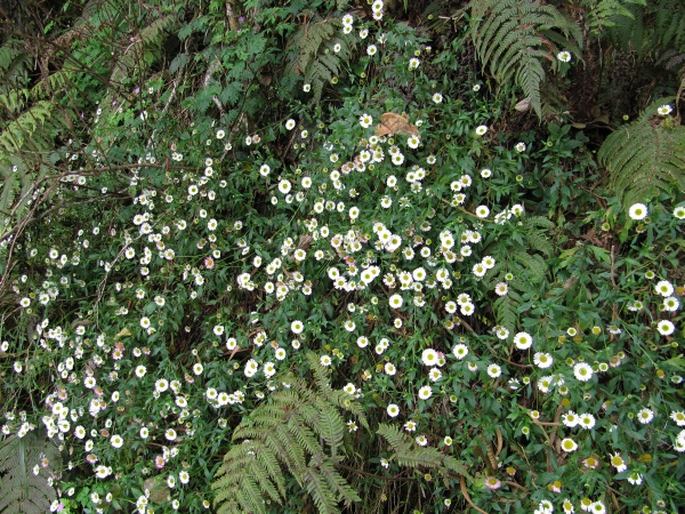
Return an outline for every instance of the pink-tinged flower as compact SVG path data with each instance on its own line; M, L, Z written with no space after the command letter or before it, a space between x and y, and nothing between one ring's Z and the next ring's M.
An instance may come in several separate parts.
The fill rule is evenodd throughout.
M495 477L487 477L484 481L484 485L489 489L494 490L499 489L501 486L501 481Z
M115 343L114 348L112 352L112 358L115 360L119 360L124 357L124 352L125 348L123 343L119 341Z

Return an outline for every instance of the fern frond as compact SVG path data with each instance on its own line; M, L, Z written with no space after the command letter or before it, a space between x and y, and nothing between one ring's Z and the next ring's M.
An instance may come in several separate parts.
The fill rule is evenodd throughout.
M477 54L482 64L500 84L513 83L521 88L538 116L542 116L542 103L540 89L545 77L544 61L554 62L560 43L566 48L578 48L581 44L582 38L578 28L574 23L567 19L553 6L542 4L533 0L472 0L471 5L471 25L470 30Z
M514 278L508 281L508 291L506 295L496 299L493 304L493 313L497 324L512 330L518 325L519 308L530 295L532 291L536 291L545 280L548 268L545 260L540 254L529 251L536 248L548 251L551 245L542 232L526 227L525 231L529 232L524 241L514 242L514 244L523 246L523 249L505 249L497 254L502 266L503 273L511 273Z
M496 299L493 305L494 314L498 325L500 325L512 331L517 325L517 315L516 306L520 299L519 295L513 296L511 286L507 295Z
M333 20L327 19L318 19L317 21L304 23L300 26L298 30L291 38L287 49L292 53L288 66L292 72L303 75L322 47L326 42L331 40L335 31Z
M337 448L342 442L344 435L344 422L337 410L331 408L327 408L320 411L319 416L318 424L320 428L320 435L331 448Z
M350 504L361 499L336 468L340 459L345 431L345 424L339 411L347 410L339 404L343 402L330 385L327 373L312 355L307 358L318 389L313 389L302 379L292 376L286 378L291 388L278 391L244 418L234 431L232 441L236 444L226 453L212 485L219 514L238 512L264 512L265 498L280 505L286 497L286 470L310 496L320 513L338 513L338 503Z
M492 287L507 273L511 273L513 278L507 281L508 291L505 296L497 297L492 305L492 311L497 324L512 330L517 326L520 307L529 299L531 294L541 288L547 278L548 266L545 259L553 254L554 248L548 236L548 231L555 227L554 223L545 217L539 216L524 216L517 227L511 233L508 240L494 247L492 251L501 266L501 275L492 278Z
M42 456L47 457L51 469L57 469L59 465L59 454L52 444L33 433L29 433L22 438L11 436L0 442L0 508L0 514L43 514L50 511L50 504L57 496L56 492L48 483L46 474L48 470L41 467L41 471L38 475L34 475L32 469L35 465L39 464Z
M617 24L621 23L623 18L634 20L635 16L630 6L646 6L645 0L599 0L596 4L589 9L586 16L588 26L591 32L596 35L608 28L617 26Z
M666 1L656 2L653 6L656 10L654 14L654 33L658 40L659 45L663 48L672 48L684 52L685 50L685 5L681 2L677 0L664 0Z
M28 169L26 162L16 155L5 156L0 151L0 181L2 185L0 192L0 237L9 228L12 221L18 219L27 209L31 199L30 193L34 187L34 178L42 179L48 172L46 165L40 165L37 177ZM5 215L9 212L13 212L13 217Z
M336 514L340 512L337 506L337 500L335 495L327 483L324 481L319 473L310 468L306 468L304 476L305 482L305 488L307 492L312 498L317 509L320 514Z
M352 39L337 37L338 28L334 19L330 18L315 18L315 20L302 24L291 38L286 49L288 56L288 60L285 70L286 75L303 77L306 82L311 84L313 101L318 102L321 96L324 85L341 74L343 65L350 60L353 48L353 43ZM336 53L333 48L339 49Z
M419 467L436 468L441 465L441 454L437 449L428 447L424 448L419 447L408 451L397 453L395 454L394 458L400 466L410 467L414 468Z
M223 512L266 512L261 495L259 487L264 491L272 491L279 487L279 482L271 481L268 461L275 458L264 445L254 444L249 440L242 444L234 447L227 453L223 463L217 471L214 484L215 490L215 501L223 503ZM252 477L256 474L260 475L263 481L258 487ZM259 472L254 472L255 464L258 460L257 454L261 455ZM240 477L240 481L236 484L236 477ZM280 503L280 495L275 501ZM244 473L247 468L251 473Z
M531 53L521 57L521 65L516 77L516 81L520 86L525 96L530 100L531 104L536 112L541 116L542 108L540 90L540 86L545 77L545 72L539 60Z
M5 152L9 154L19 152L25 148L31 150L40 151L48 147L52 134L47 130L41 130L50 128L52 124L59 121L53 117L55 108L52 102L46 100L42 100L34 104L31 108L9 123L0 134L0 152Z
M605 167L609 175L609 184L623 200L626 205L639 201L644 202L664 191L677 190L685 190L685 126L676 124L675 118L661 118L655 115L655 105L666 103L668 99L663 99L656 102L635 122L622 126L609 135L600 148L598 155L599 163Z
M307 363L313 374L318 389L325 397L334 391L330 385L330 371L326 368L320 366L316 355L310 352L306 355Z
M47 98L67 88L74 73L67 68L63 68L36 83L31 90L31 96L36 99L41 98Z
M628 8L634 16L619 18L617 23L607 29L609 35L619 47L627 48L634 52L642 59L651 59L657 62L669 62L665 54L677 55L685 53L685 3L679 0L662 0L658 2L636 2Z
M272 452L263 451L258 453L257 454L257 459L262 470L265 471L269 479L273 485L272 489L275 489L277 494L270 494L275 501L279 501L275 497L285 497L285 484L277 458Z
M287 422L286 426L290 434L299 445L301 449L310 454L315 455L319 453L323 453L323 449L312 430L306 425L302 421L299 416L293 415Z
M0 83L0 93L5 94L11 90L25 87L28 82L28 74L30 66L30 59L26 52L21 48L21 43L13 39L8 39L0 48L0 69L3 79Z
M363 427L368 428L368 422L365 417L363 409L359 403L352 401L349 395L341 391L331 389L329 376L331 371L319 365L318 359L314 354L310 353L307 357L309 367L312 371L319 394L314 396L327 399L326 400L341 409L353 415L360 423Z
M453 457L449 456L443 456L443 465L448 469L458 474L468 478L471 478L465 465L460 461Z
M554 227L554 224L547 218L539 216L531 216L524 219L526 243L528 247L546 256L552 255L554 248L546 233L546 232Z
M361 499L355 490L349 485L347 481L335 468L332 460L321 460L318 465L320 472L324 477L328 483L329 487L339 495L343 503L348 506L355 502L360 502Z
M41 100L32 105L4 126L0 132L0 179L3 185L0 197L0 235L7 228L11 221L4 213L11 211L17 216L21 215L22 208L27 204L29 190L33 187L33 179L43 177L47 172L45 158L48 151L54 147L54 138L57 130L63 126L65 119L57 115L59 111L53 103L47 100ZM28 99L29 94L19 93L10 100L11 92L6 97L0 98L0 102L21 102L23 97ZM19 103L15 103L11 107L20 108Z
M383 424L379 425L378 434L385 438L389 443L394 452L393 459L401 466L415 468L419 467L434 468L439 468L442 464L442 455L437 449L429 447L424 448L416 446L407 435L400 432L396 427Z
M408 435L402 432L396 427L382 422L379 426L377 433L387 441L394 453L391 459L395 461L401 466L412 468L424 468L433 469L444 475L449 475L450 472L458 474L470 479L468 472L465 465L453 457L441 453L437 448L431 447L418 447Z
M410 441L405 436L396 426L383 423L381 423L378 428L377 433L385 439L395 451L402 450L400 451L405 451L409 449L411 445Z
M15 41L9 41L1 46L0 47L0 70L4 72L8 71L14 62L15 58L21 54L21 52L15 45Z
M0 107L10 114L14 114L23 110L29 98L29 91L24 88L19 88L17 89L11 89L5 93L0 95Z

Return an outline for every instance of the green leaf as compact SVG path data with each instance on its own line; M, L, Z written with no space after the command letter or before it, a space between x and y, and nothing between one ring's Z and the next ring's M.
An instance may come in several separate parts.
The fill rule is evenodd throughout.
M622 199L626 207L636 202L646 202L660 193L685 189L685 127L681 125L674 125L675 120L669 117L663 118L655 115L656 107L661 104L668 103L670 99L664 98L653 103L637 121L623 126L613 132L603 143L598 153L599 161L609 173L610 185Z
M59 453L52 443L31 432L20 438L14 435L8 437L0 442L0 492L0 514L44 514L50 511L50 505L57 497L56 491L48 484L49 469L60 469ZM47 459L50 468L44 468L41 464L42 456ZM40 473L35 475L32 468L39 464Z

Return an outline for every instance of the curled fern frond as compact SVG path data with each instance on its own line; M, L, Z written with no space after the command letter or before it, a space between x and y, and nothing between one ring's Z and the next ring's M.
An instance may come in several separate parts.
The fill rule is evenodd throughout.
M320 513L338 513L338 503L350 504L361 499L336 468L344 451L343 441L346 428L341 412L354 413L358 408L346 393L331 388L325 372L313 356L308 360L314 373L317 389L313 389L302 379L290 376L283 381L290 386L272 394L269 400L252 411L235 429L232 439L235 444L226 454L212 485L215 495L215 503L220 514L244 512L267 513L266 500L281 505L285 497L287 471L310 496Z
M649 106L640 118L634 122L622 126L609 135L600 148L598 158L601 165L605 167L609 175L609 184L623 200L626 205L639 201L644 202L662 192L667 192L673 190L685 190L685 127L677 123L677 118L667 117L663 118L656 115L656 106L667 103L670 99L662 99Z

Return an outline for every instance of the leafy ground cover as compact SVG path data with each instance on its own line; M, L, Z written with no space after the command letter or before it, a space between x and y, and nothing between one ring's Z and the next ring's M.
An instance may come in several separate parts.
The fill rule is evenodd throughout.
M441 512L676 512L685 502L685 408L683 404L683 197L682 85L667 73L612 134L573 103L572 112L557 109L550 88L579 87L583 70L592 67L592 40L585 32L631 27L642 2L581 2L584 12L530 2L416 5L376 1L372 4L347 2L153 2L148 7L109 2L65 3L48 34L63 41L39 78L20 41L6 37L0 62L14 80L3 87L3 201L0 384L0 512L436 513ZM509 23L502 16L527 20L517 42L500 42Z

